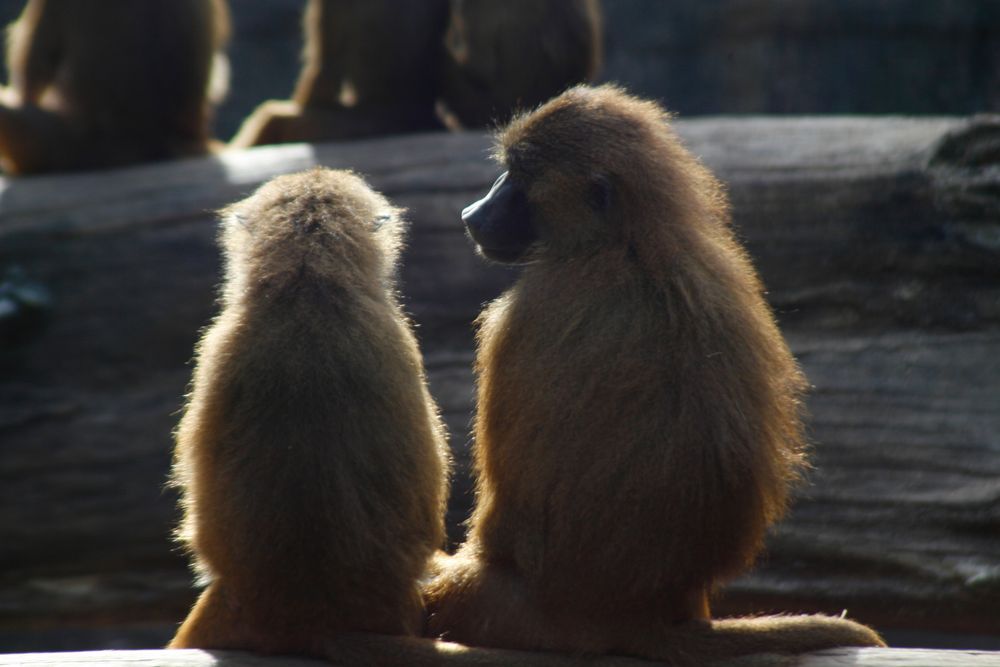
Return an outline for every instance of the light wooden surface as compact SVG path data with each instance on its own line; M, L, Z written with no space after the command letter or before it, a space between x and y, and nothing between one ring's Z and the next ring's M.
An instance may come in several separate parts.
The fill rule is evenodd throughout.
M364 661L323 661L283 656L265 657L248 653L192 650L137 650L133 651L101 651L70 653L47 653L0 655L0 666L7 665L115 665L122 667L317 667L332 664L336 667L362 667L371 663ZM422 651L420 665L439 665L443 667L571 667L579 665L589 667L648 667L656 663L620 657L603 656L581 659L558 655L467 648L456 644L439 643L430 660L426 660L428 651ZM387 667L394 664L404 665L416 663L386 661L377 664Z
M715 607L723 614L770 610L848 612L883 629L897 627L1000 635L1000 195L1000 173L990 152L998 127L994 119L750 118L679 121L678 132L729 185L736 223L759 267L784 328L815 389L809 399L816 469L787 521L775 530L759 569L729 586ZM168 537L175 516L174 497L162 488L170 459L171 435L191 369L187 364L198 329L212 317L219 267L212 211L244 195L275 174L322 165L354 168L408 211L412 226L401 277L404 300L418 324L432 388L447 418L459 466L448 515L453 539L472 502L468 477L468 426L472 408L471 320L516 274L480 262L465 239L457 214L488 187L499 171L487 158L489 138L481 135L429 135L331 145L268 147L211 158L100 173L0 181L0 271L15 263L52 290L55 303L48 328L28 345L0 350L0 632L9 636L22 628L179 622L192 598L190 575Z
M209 652L194 650L137 650L133 651L102 651L71 653L0 654L0 665L32 665L37 667L114 665L120 667L313 667L338 663L283 657L262 657L236 652ZM1000 653L977 651L942 651L911 649L839 649L801 656L795 659L754 657L753 667L786 667L1000 667ZM569 658L562 656L499 651L484 651L471 649L442 656L441 667L484 667L488 665L538 667L651 667L657 663L613 657Z

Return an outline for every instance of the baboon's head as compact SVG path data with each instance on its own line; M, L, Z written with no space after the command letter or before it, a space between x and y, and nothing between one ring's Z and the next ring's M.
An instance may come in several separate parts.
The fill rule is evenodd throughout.
M223 210L222 238L227 258L229 282L248 286L252 283L285 283L305 274L313 284L336 284L348 288L384 284L391 278L404 234L401 210L394 207L381 195L370 188L362 178L351 172L318 168L307 172L279 177L269 181L248 198Z
M680 143L669 125L669 114L657 104L631 97L618 88L578 86L569 90L530 113L515 118L498 136L497 158L506 169L486 196L465 209L462 216L469 234L485 257L504 263L521 263L577 257L612 247L626 247L664 234L658 227L683 226L690 218L725 219L725 199L713 177Z

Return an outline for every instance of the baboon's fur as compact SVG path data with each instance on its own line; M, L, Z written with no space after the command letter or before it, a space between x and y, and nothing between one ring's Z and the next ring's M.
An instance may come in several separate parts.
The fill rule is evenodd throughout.
M515 111L533 108L572 85L595 80L603 59L602 17L599 0L451 0L451 13L445 38L446 56L442 76L442 102L462 127L485 127L507 122Z
M291 100L267 100L250 115L230 144L235 147L306 141L329 141L455 127L483 127L507 120L515 110L534 106L571 85L594 79L602 61L602 21L599 0L376 0L309 0L304 20L304 66Z
M843 619L814 616L709 621L708 595L714 587L751 567L769 525L785 513L790 486L805 465L800 403L806 383L763 297L759 277L731 229L727 199L718 181L680 144L660 106L630 97L614 87L577 87L513 122L499 135L499 153L512 181L524 189L537 239L527 252L521 279L480 315L478 337L478 412L475 424L477 502L466 542L454 557L441 559L437 576L426 589L432 634L463 643L508 648L621 653L692 664L758 652L798 652L842 645L880 645L879 637L868 628Z
M443 128L434 111L440 35L444 32L448 0L309 0L303 23L305 42L302 71L291 101L265 101L246 121L231 143L235 147L303 141L326 141Z
M225 72L225 59L221 52L228 35L228 11L224 0L102 0L93 3L76 0L29 0L18 20L9 27L7 57L11 85L0 93L0 165L10 174L101 168L205 153L211 149L209 126L212 103L223 95L224 81L213 94L213 73Z
M352 173L320 170L276 178L245 200L223 211L221 241L227 262L221 313L198 344L193 388L176 434L174 480L183 489L184 523L179 534L211 581L170 646L324 655L338 633L353 631L417 635L422 629L422 606L417 582L434 550L442 544L448 455L443 426L427 390L420 351L394 294L393 272L404 229L397 210Z

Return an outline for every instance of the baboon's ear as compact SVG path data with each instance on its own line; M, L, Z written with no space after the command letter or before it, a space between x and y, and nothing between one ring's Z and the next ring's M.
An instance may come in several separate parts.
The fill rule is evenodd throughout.
M597 212L601 214L605 214L609 212L613 201L613 186L609 178L603 175L596 175L591 178L588 188L587 199L590 206Z

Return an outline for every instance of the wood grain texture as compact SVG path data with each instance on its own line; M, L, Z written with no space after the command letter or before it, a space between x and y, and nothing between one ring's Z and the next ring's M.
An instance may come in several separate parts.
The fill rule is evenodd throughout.
M843 610L884 627L917 627L1000 634L1000 174L995 167L996 118L975 119L761 118L678 121L685 141L728 183L736 222L763 275L772 301L815 389L809 399L816 469L789 519L775 531L759 571L732 584L716 605L721 610ZM412 227L400 282L407 308L418 324L432 388L448 422L459 467L449 509L451 537L457 539L472 499L466 468L473 393L471 319L515 276L511 270L486 265L473 254L457 218L461 208L482 193L498 172L487 158L490 138L478 135L428 135L330 145L269 147L210 158L110 172L0 181L0 272L15 264L49 288L55 301L46 329L27 343L0 350L0 631L78 623L97 625L179 621L192 598L189 574L169 540L176 500L163 486L196 332L212 318L219 265L212 211L244 195L271 176L320 164L354 168L409 212Z

